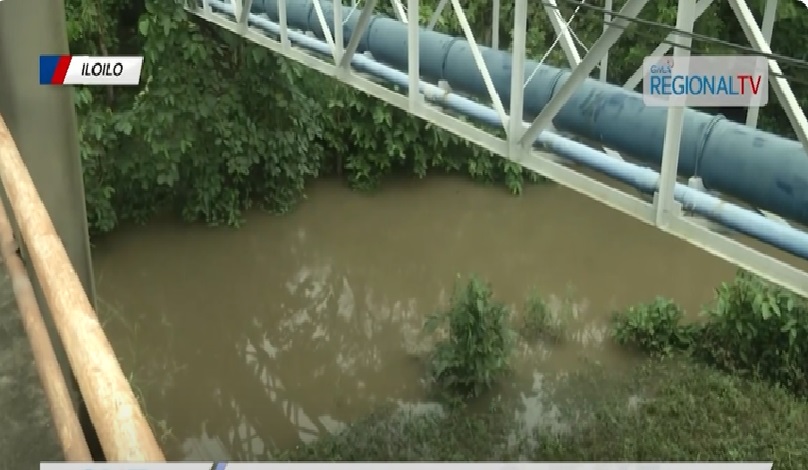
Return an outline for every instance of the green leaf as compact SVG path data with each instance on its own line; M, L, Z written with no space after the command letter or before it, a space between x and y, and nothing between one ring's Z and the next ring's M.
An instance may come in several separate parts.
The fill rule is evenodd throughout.
M146 17L140 19L138 26L138 30L140 34L144 37L148 35L149 27L149 19Z

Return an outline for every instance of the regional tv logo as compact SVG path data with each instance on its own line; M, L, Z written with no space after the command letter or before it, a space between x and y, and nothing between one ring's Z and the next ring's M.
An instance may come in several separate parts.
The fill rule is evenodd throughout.
M139 84L143 60L143 56L128 56L110 57L88 56L52 55L41 55L39 63L40 85L127 85L131 86Z
M676 58L676 64L673 57L648 57L644 60L643 99L646 105L651 106L735 107L762 106L768 103L768 62L765 57L751 56L692 56Z

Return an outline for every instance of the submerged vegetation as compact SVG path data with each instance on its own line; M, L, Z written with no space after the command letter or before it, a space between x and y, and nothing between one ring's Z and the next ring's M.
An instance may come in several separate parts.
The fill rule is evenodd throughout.
M507 306L493 299L491 288L474 276L464 288L458 288L447 311L435 314L426 322L425 329L429 332L434 332L444 319L448 321L447 337L438 342L430 360L430 375L434 382L462 397L478 397L496 381L507 370L513 343L513 335L508 322L511 313Z
M808 301L746 272L739 272L734 281L721 285L717 290L715 302L704 310L705 321L694 324L683 324L681 309L669 300L659 299L651 304L633 308L615 317L614 336L620 343L635 346L648 352L665 355L680 352L696 360L733 374L754 379L761 379L785 388L800 397L808 397Z
M713 369L679 360L653 361L628 377L616 377L594 371L571 379L556 395L592 392L585 399L573 401L562 407L571 426L563 433L544 428L525 429L508 407L494 406L483 413L470 413L457 407L442 414L434 413L417 415L391 411L372 415L356 423L345 431L278 456L280 460L418 461L507 460L568 461L652 461L666 460L697 461L721 460L774 461L776 470L802 470L808 463L808 404L797 400L781 388L724 374ZM636 405L628 400L636 395Z
M706 308L704 322L683 324L684 311L672 301L660 298L615 314L612 335L616 342L651 355L645 365L626 375L616 375L596 367L557 383L547 399L560 409L564 427L557 430L547 424L529 427L517 418L513 405L484 394L499 380L506 378L515 330L512 325L519 325L524 340L558 341L564 328L540 297L531 296L518 322L511 308L495 300L490 286L475 277L457 290L447 309L427 321L427 331L433 331L442 318L449 324L430 357L429 369L434 384L453 404L442 411L417 414L393 409L381 410L351 425L343 432L278 455L280 460L428 460L651 461L670 460L693 461L774 461L776 470L798 470L808 466L808 406L805 383L808 312L806 301L742 271L733 282L718 287L714 304ZM483 396L491 402L482 412L477 405Z

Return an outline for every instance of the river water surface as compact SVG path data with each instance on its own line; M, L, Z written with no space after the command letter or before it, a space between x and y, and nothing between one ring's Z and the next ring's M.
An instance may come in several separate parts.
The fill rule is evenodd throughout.
M313 184L304 203L290 215L276 216L254 211L240 230L208 228L163 221L123 230L99 242L94 253L102 317L111 340L156 426L171 459L229 458L234 459L266 459L274 449L289 448L350 423L388 402L423 404L425 397L419 335L425 316L445 304L458 276L476 273L491 282L496 296L508 303L520 304L533 288L553 299L554 310L568 325L568 339L557 345L522 344L513 382L526 416L542 415L529 400L541 393L541 378L577 368L588 358L615 369L631 367L633 360L603 339L611 311L661 295L673 298L692 313L711 300L715 286L732 278L736 268L664 233L557 185L530 186L522 197L512 197L499 188L476 185L458 177L388 183L381 192L371 195L351 191L338 182L322 181Z

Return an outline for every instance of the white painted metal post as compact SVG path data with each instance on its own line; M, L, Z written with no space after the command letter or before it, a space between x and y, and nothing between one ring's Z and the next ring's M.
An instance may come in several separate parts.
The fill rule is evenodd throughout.
M494 86L488 70L474 36L464 11L459 0L451 0L452 5L470 48L476 65L481 74L493 106L500 118L504 129L508 132L508 115L506 114L500 98ZM639 0L628 0L631 1L641 1Z
M352 32L351 37L342 57L339 66L342 68L347 68L350 64L353 57L357 49L358 45L368 26L377 2L377 0L367 0L358 20L356 26Z
M672 32L666 36L666 37L653 52L648 55L651 57L663 57L672 47L671 43L677 38L676 34ZM624 85L624 89L633 90L639 85L643 78L643 69L640 65ZM713 2L715 0L699 0L696 4L696 19L698 19L707 9Z
M240 9L235 16L237 22L239 26L239 34L245 34L248 28L249 24L249 18L252 2L252 0L233 0L240 5Z
M662 161L658 189L654 199L656 224L661 227L666 226L671 216L676 216L675 209L677 203L674 199L674 191L677 180L679 155L685 108L684 103L679 103L668 108L667 122L664 140ZM678 5L676 29L686 33L692 33L695 17L695 0L679 0ZM673 54L675 58L689 58L692 41L692 36L684 34L677 36Z
M518 141L525 129L523 120L524 98L524 85L525 73L524 69L526 54L527 0L515 0L514 11L514 20L510 93L510 102L508 132L508 150L511 154L511 159L520 160L526 151L518 145Z
M521 146L529 147L542 131L550 125L553 119L573 94L576 89L589 75L610 48L619 38L627 27L630 20L636 17L649 0L628 0L620 11L620 16L608 27L594 44L578 66L571 74L554 97L550 100L519 141Z
M280 40L282 47L289 49L291 46L288 35L287 15L286 4L286 0L278 0L278 8L280 27Z
M235 17L237 22L240 22L240 18L242 17L242 13L244 9L242 7L242 1L240 0L229 0L230 6L232 7L234 16Z
M246 26L248 25L249 17L253 0L243 0L243 7L241 13L238 18L238 22Z
M432 15L427 26L427 30L433 30L435 26L449 0L440 0L440 1Z
M566 57L571 69L575 69L581 62L581 58L577 48L574 42L566 20L562 16L555 0L545 0L543 5L556 34L561 47Z
M408 21L407 15L400 0L391 0L392 5L395 13L398 20L406 24Z
M607 82L608 75L607 75L609 55L607 51L600 63L599 70L599 78L603 83ZM613 19L611 13L613 6L613 0L606 0L605 3L604 22L604 26L603 30L604 32Z
M770 73L769 82L786 114L792 127L804 149L808 152L808 121L787 81L782 75L782 71L776 60L768 60ZM771 49L757 24L753 14L744 0L729 0L730 4L733 9L748 40L754 48L766 54L772 54Z
M324 12L319 0L312 2L314 6L315 12L322 31L324 39L331 49L332 57L334 64L338 64L339 62L337 58L337 49L336 49L333 36L325 18ZM287 0L279 0L283 2Z
M491 47L494 49L499 49L499 37L500 17L501 9L500 0L493 0L492 22L491 29L492 27Z
M344 32L343 23L343 19L342 0L332 0L334 37L334 64L340 64L344 51L344 45L345 45L343 36Z
M408 91L409 103L412 109L420 103L420 76L419 31L419 0L408 0L408 40L407 44L408 50L408 71L409 87Z
M762 21L762 31L763 37L768 44L770 44L773 32L773 27L776 19L776 15L778 4L778 0L768 0L766 4ZM753 128L757 127L759 115L760 107L752 105L748 109L746 125Z

